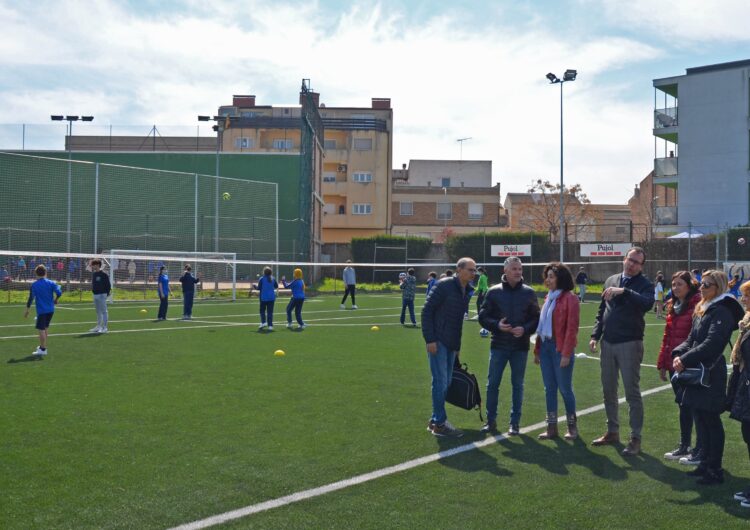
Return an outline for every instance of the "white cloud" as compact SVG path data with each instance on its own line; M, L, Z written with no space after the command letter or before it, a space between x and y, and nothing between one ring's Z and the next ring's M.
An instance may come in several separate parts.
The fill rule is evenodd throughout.
M499 10L491 29L470 27L447 14L438 14L419 25L409 25L402 13L357 4L335 16L315 4L252 3L238 10L232 2L212 2L210 12L203 7L169 15L127 11L118 3L101 0L94 2L42 3L19 7L0 6L0 15L13 22L0 38L0 69L22 71L21 80L3 82L6 121L44 123L52 112L94 113L98 125L143 123L196 125L195 115L209 113L238 93L256 93L260 104L296 103L301 78L309 78L328 106L369 106L371 97L391 97L394 110L394 166L416 158L458 158L457 138L472 136L464 145L463 158L492 160L496 178L501 179L503 191L523 191L531 179L559 177L559 88L549 86L543 76L550 70L559 74L566 68L578 68L579 80L565 85L566 181L579 182L596 202L624 202L652 164L650 78L634 79L632 86L618 86L607 80L611 72L660 57L660 51L633 39L581 35L576 42L545 31L542 18L532 17L521 25ZM632 100L633 85L645 96Z

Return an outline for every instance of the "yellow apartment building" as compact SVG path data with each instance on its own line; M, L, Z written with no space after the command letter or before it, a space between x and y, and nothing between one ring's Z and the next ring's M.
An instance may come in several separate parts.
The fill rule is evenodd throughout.
M322 212L322 243L347 243L353 238L389 233L391 222L391 180L393 115L389 98L372 98L370 107L330 107L321 103L319 94L313 93L324 128L322 171L314 178L320 178L322 182L312 188L321 190ZM299 153L301 108L297 106L257 106L254 95L235 95L231 106L220 106L219 115L230 117L220 128L222 151L247 152Z

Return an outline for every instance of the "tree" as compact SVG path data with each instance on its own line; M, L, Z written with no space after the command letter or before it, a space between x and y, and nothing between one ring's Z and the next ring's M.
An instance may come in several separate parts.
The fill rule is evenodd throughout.
M552 240L560 240L560 183L554 184L547 180L538 179L527 189L531 196L531 202L525 212L525 222L530 229L548 231ZM563 190L564 201L563 206L565 223L567 227L566 239L585 240L593 239L596 220L590 207L591 202L579 183L568 186L565 186Z

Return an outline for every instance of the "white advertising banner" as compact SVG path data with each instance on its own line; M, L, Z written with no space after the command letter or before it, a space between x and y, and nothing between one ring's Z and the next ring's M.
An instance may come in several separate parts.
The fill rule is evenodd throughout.
M580 253L581 257L623 256L624 257L632 246L632 243L596 243L592 244L580 244Z
M499 245L491 245L491 253L493 257L511 257L509 256L527 257L531 257L531 245L505 244Z

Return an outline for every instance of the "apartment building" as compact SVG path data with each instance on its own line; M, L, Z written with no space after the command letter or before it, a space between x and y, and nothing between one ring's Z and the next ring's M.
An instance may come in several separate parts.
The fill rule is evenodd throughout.
M659 232L674 233L691 224L702 232L714 232L726 227L750 223L750 59L686 69L686 75L654 79L655 98L653 134L655 138L654 171L653 184L675 189L676 206L652 206L655 230Z
M439 243L450 233L468 233L488 229L497 230L505 224L505 217L501 215L499 200L499 184L492 186L492 161L412 160L408 164L393 170L392 210L392 234L428 237Z
M322 243L347 243L353 238L388 233L391 222L390 170L392 161L392 136L393 114L389 98L372 98L370 107L332 107L320 102L320 94L313 93L324 128L321 193L322 209ZM223 151L248 152L299 153L301 139L300 125L301 109L297 106L258 106L254 95L234 95L232 105L220 107L219 114L228 118L223 125L220 143Z

